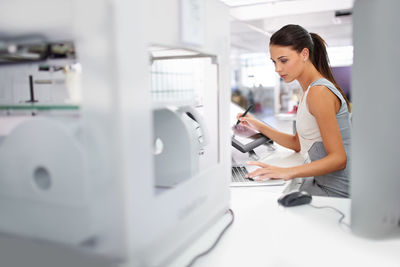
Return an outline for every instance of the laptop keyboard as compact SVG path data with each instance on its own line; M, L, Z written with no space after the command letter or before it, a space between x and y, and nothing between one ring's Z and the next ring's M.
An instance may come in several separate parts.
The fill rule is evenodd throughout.
M251 182L254 180L252 179L246 178L247 173L248 173L246 168L242 166L233 166L232 169L232 182Z

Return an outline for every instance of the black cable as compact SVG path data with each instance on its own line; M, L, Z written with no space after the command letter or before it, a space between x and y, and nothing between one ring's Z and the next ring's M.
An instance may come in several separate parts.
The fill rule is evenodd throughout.
M224 234L233 223L235 218L234 215L234 213L232 209L229 209L229 213L230 213L232 218L231 219L230 221L225 227L219 235L215 241L211 246L210 248L199 254L194 257L187 266L188 267L192 266L198 258L199 258L207 254L216 247L216 246Z
M331 206L315 206L311 204L308 205L310 206L317 209L321 209L328 208L333 210L337 212L341 215L341 218L339 218L338 223L341 224L346 225L344 226L350 227L350 225L344 222L343 221L344 217L345 219L345 214L341 211L336 208L335 208Z

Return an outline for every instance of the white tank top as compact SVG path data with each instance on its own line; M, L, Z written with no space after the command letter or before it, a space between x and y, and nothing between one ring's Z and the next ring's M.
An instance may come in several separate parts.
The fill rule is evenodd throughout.
M297 131L301 147L301 153L307 153L311 147L315 142L322 141L322 139L319 128L318 124L315 118L309 111L307 103L307 97L311 84L304 93L302 97L297 111L296 122L296 131Z

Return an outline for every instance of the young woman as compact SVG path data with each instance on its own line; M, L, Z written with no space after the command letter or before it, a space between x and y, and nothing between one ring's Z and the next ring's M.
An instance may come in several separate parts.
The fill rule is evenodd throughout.
M250 165L256 165L261 167L247 175L255 179L276 178L288 180L298 177L314 177L305 179L300 189L308 192L313 195L341 197L349 197L349 152L351 140L350 134L349 105L348 101L334 79L330 69L324 40L318 34L310 33L300 26L296 25L286 25L271 36L269 46L271 58L275 65L275 70L285 82L298 81L303 91L303 95L299 104L296 121L296 136L280 132L267 126L250 115L241 118L239 113L238 118L243 125L259 131L281 145L297 152L308 152L311 162L300 166L285 168L273 166L260 162L249 162Z

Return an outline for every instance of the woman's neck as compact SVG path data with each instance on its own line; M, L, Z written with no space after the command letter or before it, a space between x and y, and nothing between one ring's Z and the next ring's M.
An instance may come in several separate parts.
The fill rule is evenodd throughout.
M322 74L320 73L310 61L309 61L305 64L309 64L304 68L304 70L301 75L297 78L297 80L301 86L304 93L307 89L308 89L309 85L314 81L320 78L323 78Z

